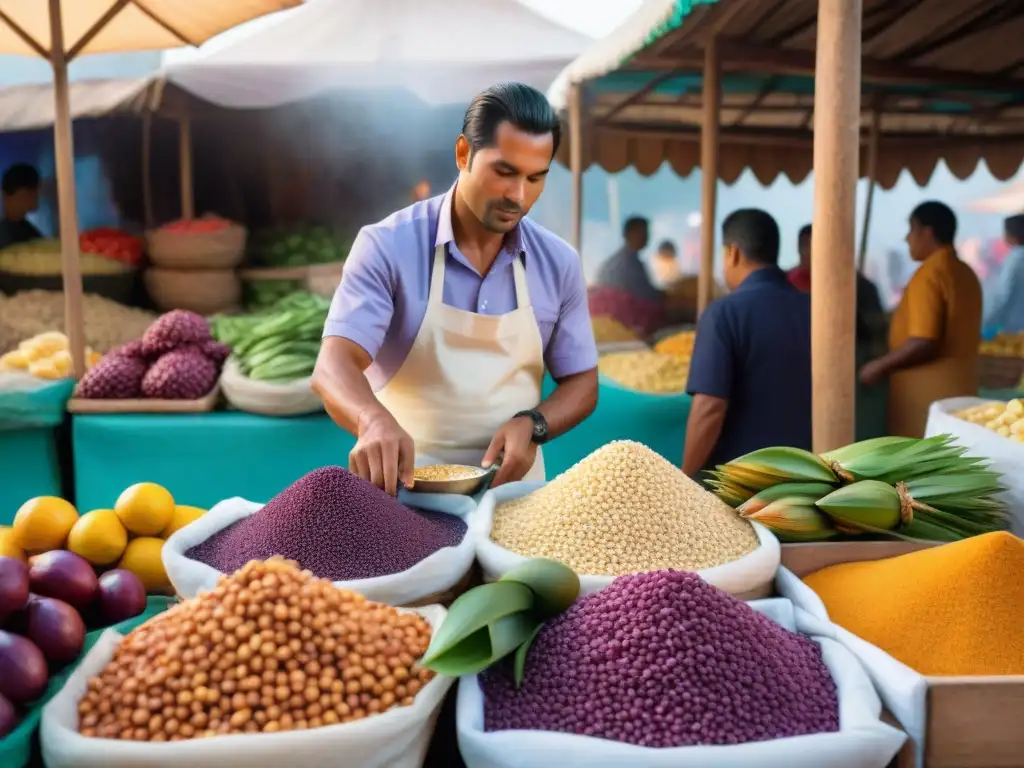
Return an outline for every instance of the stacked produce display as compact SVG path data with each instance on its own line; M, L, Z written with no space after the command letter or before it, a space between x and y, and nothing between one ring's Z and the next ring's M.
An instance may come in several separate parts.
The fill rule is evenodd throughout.
M954 414L958 418L984 427L1015 442L1024 442L1024 399L1018 398L1006 402L994 401L971 407L960 411Z
M0 294L0 354L17 349L21 342L41 334L64 331L64 297L60 291L29 290L7 297ZM87 293L83 297L83 312L85 323L85 343L92 349L102 354L140 337L156 317L154 313L126 306L101 296Z
M294 291L310 290L329 295L336 286L352 243L352 236L326 227L308 226L270 229L259 233L254 237L247 260L249 268L244 275L245 304L252 309L267 308ZM316 290L321 282L328 290Z
M655 351L665 354L674 355L683 359L688 363L692 356L694 345L696 338L696 331L692 330L685 330L666 337L660 340L654 347Z
M1021 618L1021 608L1024 604L1024 541L1007 532L995 532L886 559L835 565L806 576L804 581L821 599L831 620L925 676L987 676L1024 675L1024 622Z
M219 531L186 553L186 557L210 566L223 573L230 573L251 560L263 560L278 554L294 561L317 577L337 581L368 579L405 571L443 548L457 546L466 535L467 524L458 516L412 509L341 467L323 467L301 478L253 514Z
M550 558L565 564L578 573L613 576L665 569L701 570L737 560L759 547L755 530L726 505L648 447L629 441L615 441L601 448L536 491L496 505L491 533L492 542L525 557Z
M71 552L53 551L34 556L26 563L16 557L0 556L0 742L15 729L23 712L45 694L51 674L76 661L82 653L87 627L105 626L141 614L146 605L146 592L140 580L132 573L119 569L107 571L98 577L86 561Z
M88 737L146 742L170 742L230 735L305 730L355 722L412 704L434 673L416 664L430 643L431 626L420 616L368 601L360 595L340 589L277 557L263 562L252 562L220 581L214 590L187 601L150 620L126 636L105 668L92 679L78 704L79 732Z
M144 272L146 287L155 305L163 310L184 309L204 314L233 310L239 306L241 299L241 282L235 270L244 257L247 232L241 225L211 214L195 219L184 219L168 223L146 234L147 252L152 265Z
M122 491L112 509L96 509L80 515L71 503L57 497L39 497L28 500L18 509L11 527L0 527L0 555L24 561L35 555L77 561L90 571L116 567L133 573L149 593L165 593L171 588L160 558L164 541L175 532L203 515L205 510L185 505L178 505L166 488L144 481Z
M646 349L626 351L609 352L599 357L599 372L623 387L641 392L656 394L678 394L685 391L689 369L689 361L679 356Z
M59 240L41 239L12 245L0 251L0 284L7 276L28 277L58 277L62 274L61 245ZM131 272L138 262L130 257L119 245L115 247L110 240L96 240L86 239L87 249L81 249L79 263L83 277L103 275L118 275Z
M984 340L979 344L979 354L986 356L1012 358L1024 358L1024 331L1015 333L1002 333L989 340Z
M95 254L130 267L136 267L141 264L143 257L143 243L141 239L119 229L111 227L98 227L83 232L80 236L80 249L83 254Z
M182 310L174 310L161 316L148 327L140 338L108 353L82 377L75 390L75 397L100 400L132 400L142 398L164 400L200 400L215 390L221 367L229 352L228 348L212 339L208 322L200 315Z
M721 499L736 507L740 514L773 530L783 541L816 541L851 536L880 535L929 540L950 541L1007 528L1009 511L999 495L1004 491L1000 474L991 470L983 460L972 458L946 434L926 439L887 437L864 441L819 456L800 449L781 447L758 450L718 467L710 482Z
M591 322L595 340L599 344L629 342L639 342L643 340L633 330L611 316L602 315L592 317Z

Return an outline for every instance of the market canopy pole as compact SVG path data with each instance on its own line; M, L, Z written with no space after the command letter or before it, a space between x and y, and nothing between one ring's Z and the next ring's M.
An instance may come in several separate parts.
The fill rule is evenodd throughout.
M877 186L881 125L881 109L877 107L872 112L871 124L868 147L867 174L868 184L857 263L857 272L862 272L865 267L867 255L868 238L873 207L873 202Z
M582 230L582 132L581 117L582 107L581 103L582 97L580 84L573 84L570 89L569 100L570 165L572 180L571 205L572 233L572 244L581 258Z
M715 235L719 150L719 137L721 104L720 61L717 37L713 35L708 42L704 55L701 146L701 178L702 182L701 219L701 259L698 278L697 316L701 315L712 299L714 281Z
M855 259L856 191L858 178L861 82L861 44L862 0L818 0L813 169L814 181L811 288L812 318L812 388L813 450L819 454L853 442L855 435L855 306L856 280Z
M195 217L193 170L193 160L191 122L188 114L184 113L179 119L179 146L181 217L190 220Z

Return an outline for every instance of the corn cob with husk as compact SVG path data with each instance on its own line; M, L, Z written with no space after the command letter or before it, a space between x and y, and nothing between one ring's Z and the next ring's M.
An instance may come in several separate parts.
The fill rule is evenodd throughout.
M888 437L864 441L819 456L795 448L769 448L755 451L717 468L710 483L722 499L737 508L739 514L768 526L785 541L826 539L841 535L883 534L897 537L949 541L1006 528L1007 510L998 495L1004 491L998 473L991 471L983 460L965 456L965 449L953 444L953 437L945 435L924 439Z

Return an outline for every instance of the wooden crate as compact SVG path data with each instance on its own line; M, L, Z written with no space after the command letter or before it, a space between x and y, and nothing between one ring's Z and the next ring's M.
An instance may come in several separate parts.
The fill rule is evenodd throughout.
M213 411L217 404L220 392L216 386L209 394L198 400L132 399L92 399L73 397L68 402L67 407L68 413L77 414L148 413L152 414L169 413L203 413Z
M1024 675L1018 676L1000 676L924 677L927 684L924 768L1022 768L1024 764ZM801 578L822 568L843 563L884 559L939 545L933 542L878 541L793 544L782 545L782 564ZM909 737L907 744L898 756L898 768L915 768L915 745Z

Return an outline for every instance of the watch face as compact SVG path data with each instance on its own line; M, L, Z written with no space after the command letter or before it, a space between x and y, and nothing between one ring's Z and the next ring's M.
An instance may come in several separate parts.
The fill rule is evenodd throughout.
M533 434L535 438L542 438L545 436L546 432L545 426L538 422L535 422L533 428Z

